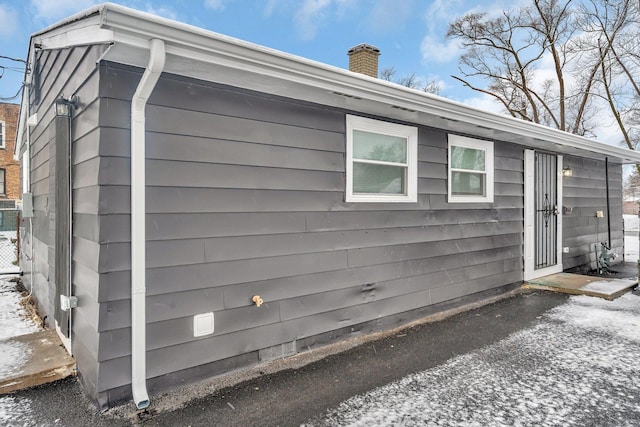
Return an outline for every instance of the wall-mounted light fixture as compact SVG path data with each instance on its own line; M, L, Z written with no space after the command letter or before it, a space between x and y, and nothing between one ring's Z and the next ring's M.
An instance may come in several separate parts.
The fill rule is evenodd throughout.
M571 168L567 166L568 167L564 167L562 171L562 175L565 177L571 177L573 172Z
M66 100L61 93L61 96L54 101L55 109L55 115L58 117L71 117L73 109L77 108L78 106L79 99L77 95L73 96Z

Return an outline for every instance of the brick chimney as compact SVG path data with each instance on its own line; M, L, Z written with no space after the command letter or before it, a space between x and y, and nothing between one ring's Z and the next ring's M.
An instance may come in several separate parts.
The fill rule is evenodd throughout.
M352 48L348 51L349 61L349 70L355 72L367 75L376 78L378 77L378 57L380 54L380 50L374 46L367 44L361 44Z

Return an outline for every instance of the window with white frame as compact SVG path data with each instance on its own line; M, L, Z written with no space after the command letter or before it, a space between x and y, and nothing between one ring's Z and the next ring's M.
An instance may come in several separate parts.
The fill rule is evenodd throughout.
M417 202L417 128L409 126L385 122L351 115L347 115L346 180L346 194L345 201L350 202Z
M0 148L5 148L6 139L5 130L5 123L4 121L0 121Z
M448 138L448 202L456 203L493 202L494 194L494 164L493 141L482 140L450 134Z

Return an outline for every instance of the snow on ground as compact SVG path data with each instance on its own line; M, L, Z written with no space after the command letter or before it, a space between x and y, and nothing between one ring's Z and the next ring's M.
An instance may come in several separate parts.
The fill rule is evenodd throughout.
M637 262L640 254L638 232L640 224L639 223L639 219L637 215L623 215L625 235L624 237L625 259L626 262Z
M0 279L0 376L4 376L16 370L28 357L28 348L20 343L6 341L8 338L28 334L39 330L39 326L29 317L20 302L23 297L21 293L15 289L17 284L6 279ZM30 409L30 400L8 395L0 397L0 425L9 426L29 426L34 425L29 415Z
M20 303L23 297L16 289L16 283L8 281L7 279L0 279L0 341L10 337L18 336L28 334L38 330L38 325L29 318L24 309Z
M639 219L637 215L623 215L624 225L624 226L625 231L636 231L636 233L639 229Z
M639 245L639 240L638 235L634 236L625 235L624 238L625 259L624 257L625 262L637 262L640 254Z
M619 279L615 281L612 281L608 279L600 280L588 283L581 287L582 290L611 295L624 290L637 284L637 279Z
M598 426L605 425L628 426L640 424L640 380L640 296L626 294L613 301L584 296L572 297L569 302L550 311L534 326L486 348L454 358L439 367L412 375L344 402L320 419L313 420L307 425L342 426L449 426L453 425L476 426Z
M30 402L28 399L15 397L10 395L0 396L0 425L11 427L30 427L35 425L32 417L30 413L31 411Z

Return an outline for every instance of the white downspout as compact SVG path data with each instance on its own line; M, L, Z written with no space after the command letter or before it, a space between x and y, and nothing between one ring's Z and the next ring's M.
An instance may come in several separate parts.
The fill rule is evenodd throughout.
M146 186L145 169L145 133L146 129L145 118L145 112L147 101L153 90L164 68L165 60L165 51L164 42L159 39L151 39L150 44L150 56L148 65L132 98L131 113L131 281L131 316L132 346L131 350L132 364L132 392L134 401L138 409L144 409L150 405L146 384L146 239L145 220L146 216L145 195Z

